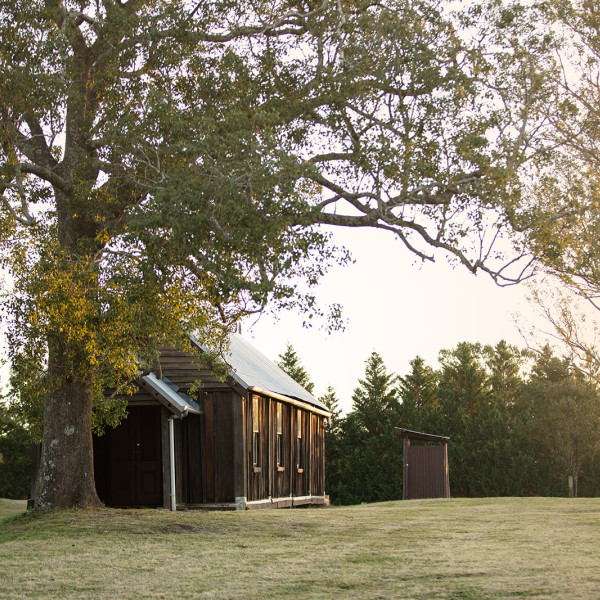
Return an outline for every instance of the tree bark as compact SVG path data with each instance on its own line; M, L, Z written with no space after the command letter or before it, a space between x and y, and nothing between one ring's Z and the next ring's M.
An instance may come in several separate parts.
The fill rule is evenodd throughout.
M45 404L43 438L39 472L34 492L34 509L40 511L61 507L89 508L102 506L97 494L94 477L91 423L93 396L91 380L86 381L65 377L58 379L58 385L47 396ZM48 374L51 382L56 369L50 366ZM52 350L49 362L52 366Z

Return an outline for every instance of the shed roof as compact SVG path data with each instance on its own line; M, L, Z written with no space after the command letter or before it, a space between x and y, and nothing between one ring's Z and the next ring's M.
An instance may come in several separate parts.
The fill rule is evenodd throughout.
M320 402L277 365L265 356L240 335L236 333L231 335L229 349L225 356L226 362L231 369L230 374L233 379L246 390L258 390L299 400L310 404L325 411L330 411L324 404Z

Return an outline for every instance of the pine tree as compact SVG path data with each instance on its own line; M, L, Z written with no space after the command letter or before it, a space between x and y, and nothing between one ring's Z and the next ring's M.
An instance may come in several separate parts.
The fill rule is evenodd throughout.
M410 362L411 371L407 376L398 378L399 385L398 390L401 401L400 412L403 426L409 429L425 431L427 427L428 415L439 409L437 393L438 374L418 356Z
M343 503L371 502L398 499L402 497L402 463L401 440L394 434L394 428L398 423L398 409L399 405L393 385L396 376L388 373L381 356L374 351L366 362L365 375L353 393L353 410L342 422L339 442L340 454L340 464L339 479L335 480L337 495L334 500Z
M388 373L382 358L374 351L366 361L365 378L359 380L359 386L355 389L352 397L354 410L362 426L372 435L379 435L386 426L390 411L398 408L398 402L392 386L395 376Z
M279 360L275 363L307 391L312 394L314 390L314 383L310 381L310 377L303 367L297 354L290 343L288 342L284 353L279 355Z

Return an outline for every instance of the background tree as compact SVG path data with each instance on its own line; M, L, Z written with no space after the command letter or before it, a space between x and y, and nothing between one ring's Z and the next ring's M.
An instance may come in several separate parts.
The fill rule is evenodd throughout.
M568 360L555 357L547 346L539 355L534 366L531 378L525 389L527 400L530 402L533 416L530 435L535 436L540 450L555 459L559 468L562 486L566 487L568 477L572 477L573 484L572 493L577 498L579 478L584 464L596 456L600 448L600 396L596 385L586 380L580 373L574 372Z
M401 403L399 410L403 426L410 429L427 433L436 433L428 430L431 414L439 411L438 388L438 373L425 363L420 356L410 361L411 371L404 377L398 377L398 391Z
M98 0L0 0L0 228L0 259L15 283L3 300L15 386L38 432L43 428L41 465L35 499L38 509L64 505L98 505L93 476L91 428L115 424L124 415L124 404L103 397L105 387L131 392L139 368L150 369L162 344L186 345L191 330L207 345L219 346L237 320L272 303L314 312L314 298L296 293L298 277L315 285L333 255L325 233L312 225L367 226L394 232L422 260L432 260L437 250L474 272L484 270L500 282L519 280L528 264L506 256L497 244L516 222L520 169L535 156L541 160L539 134L547 118L540 108L554 108L546 49L528 32L526 53L514 53L514 37L527 32L517 10L447 12L437 0L395 0L382 4L324 1L314 6L285 2L229 4Z
M25 499L29 497L31 482L31 438L29 433L9 406L0 401L0 498Z
M333 387L328 386L325 394L318 399L329 408L332 414L329 427L325 432L325 473L326 489L332 502L338 503L344 492L338 487L343 479L342 474L342 450L341 446L342 426L343 419L337 395Z
M395 376L388 373L382 358L374 351L366 361L365 375L353 392L353 409L341 423L339 438L339 469L327 484L333 501L344 504L398 499L402 497L402 440L393 433L398 424L398 402L393 385Z
M314 390L314 383L310 381L310 377L303 367L297 354L290 343L288 341L285 352L279 355L276 364L305 389L312 394Z

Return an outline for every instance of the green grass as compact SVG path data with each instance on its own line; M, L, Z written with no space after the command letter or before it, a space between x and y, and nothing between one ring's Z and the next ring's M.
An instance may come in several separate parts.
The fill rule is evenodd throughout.
M219 598L404 598L427 599L558 598L600 598L600 499L508 499L460 499L385 503L341 508L231 512L171 512L155 510L58 511L43 515L29 515L0 524L0 598L91 598L154 599Z
M6 518L13 517L17 515L24 513L26 509L26 500L16 500L6 499L0 498L0 521Z

